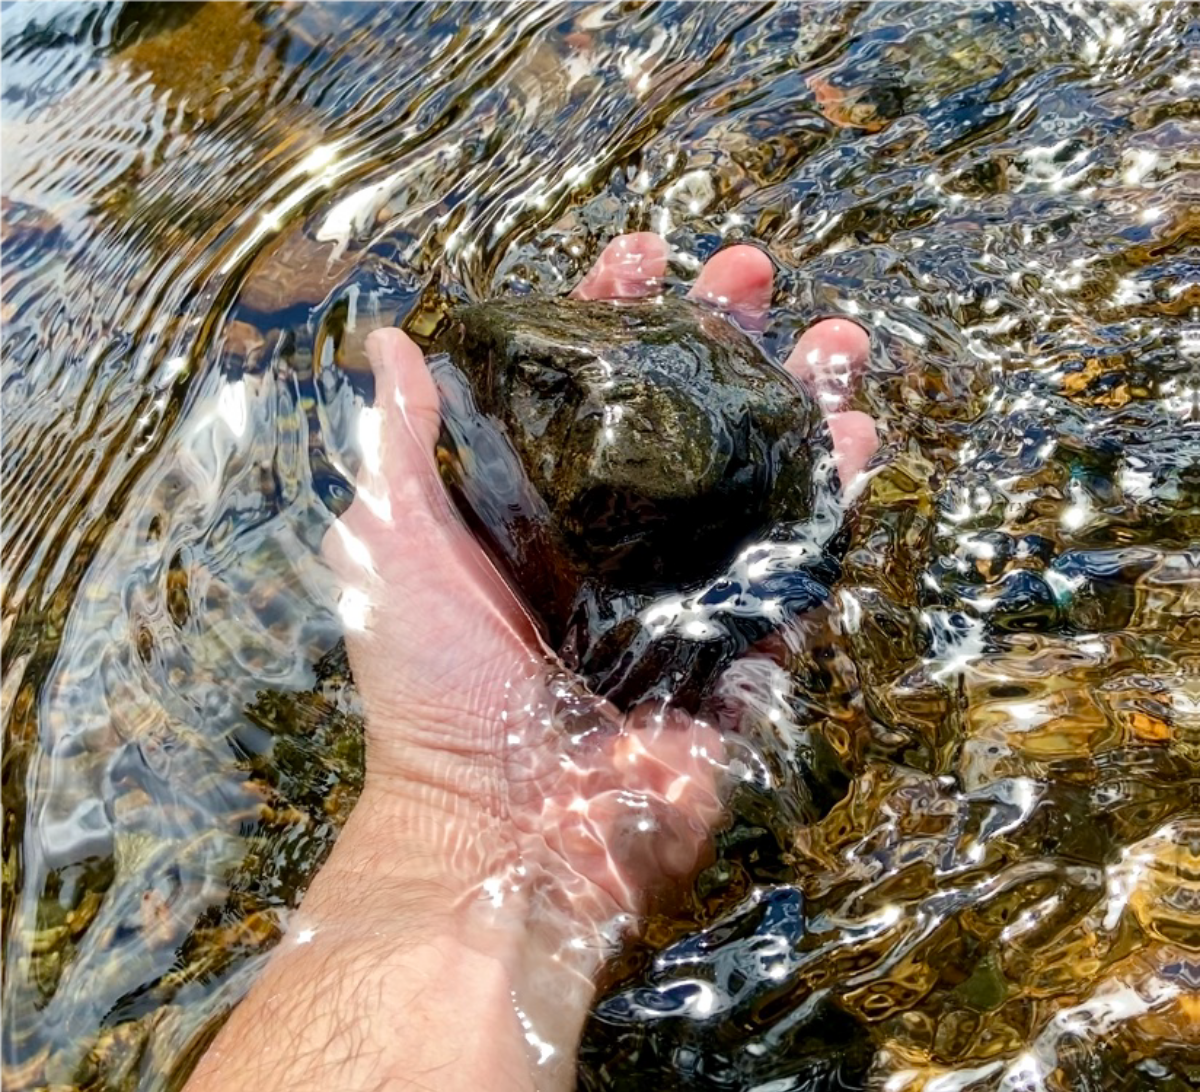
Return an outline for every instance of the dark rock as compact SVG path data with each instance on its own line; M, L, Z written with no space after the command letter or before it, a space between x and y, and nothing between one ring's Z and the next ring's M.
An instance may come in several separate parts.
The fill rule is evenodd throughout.
M570 559L621 584L666 587L712 572L738 544L775 517L805 515L810 497L810 442L818 418L805 391L728 322L684 300L623 303L524 299L463 307L439 343L470 379L477 410L499 421L536 493L542 498Z
M462 307L432 347L449 359L435 365L444 401L438 464L459 508L526 599L552 645L584 665L593 646L606 645L605 665L592 664L594 677L602 677L647 635L637 615L657 595L695 590L724 572L741 547L804 519L813 510L813 461L823 434L819 414L803 388L730 323L690 301L674 299L626 302L517 299ZM619 673L641 697L678 665L696 664L706 678L747 639L736 631L709 642L714 649L681 648L678 634L657 650L641 648L634 658L652 665L651 677L626 662ZM709 590L697 608L716 615L737 599L735 581L726 580L719 595ZM794 580L785 602L807 608L825 591Z

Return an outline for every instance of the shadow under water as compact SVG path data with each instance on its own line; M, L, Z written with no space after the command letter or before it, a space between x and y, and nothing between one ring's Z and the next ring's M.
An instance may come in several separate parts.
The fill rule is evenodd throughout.
M871 362L854 405L878 418L884 445L850 519L840 579L825 603L787 627L781 659L745 659L722 679L740 780L716 852L682 910L653 914L607 971L582 1043L580 1086L595 1089L1183 1089L1200 1083L1200 321L1200 13L1191 3L887 3L817 4L14 4L2 8L3 252L3 1080L6 1088L176 1089L281 932L362 786L362 725L318 544L354 481L356 413L373 394L361 347L367 330L394 322L425 339L451 300L567 291L616 232L659 230L676 251L669 291L727 242L754 239L777 263L776 318L761 344L777 360L816 316L844 313L871 329Z

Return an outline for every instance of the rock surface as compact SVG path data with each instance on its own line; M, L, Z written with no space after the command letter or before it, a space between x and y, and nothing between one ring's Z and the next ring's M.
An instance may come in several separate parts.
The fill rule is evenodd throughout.
M804 518L812 511L814 456L819 450L820 415L802 387L726 320L689 301L674 299L629 302L517 299L460 307L435 343L433 352L449 356L438 372L445 405L438 457L445 480L465 516L526 598L552 645L561 650L575 619L588 615L591 644L606 620L630 626L629 612L657 595L681 593L719 575L745 544Z

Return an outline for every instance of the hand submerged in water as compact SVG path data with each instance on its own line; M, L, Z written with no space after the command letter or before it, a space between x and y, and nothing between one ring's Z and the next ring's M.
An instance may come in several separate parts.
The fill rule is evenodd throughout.
M271 1082L295 1089L400 1087L518 1089L570 1088L574 1075L574 1049L592 995L591 979L627 921L644 911L654 893L692 876L720 812L715 785L723 753L715 730L676 711L645 705L623 716L550 662L523 611L447 501L432 455L439 428L438 395L418 348L399 330L380 330L367 342L376 384L376 406L363 418L363 463L355 501L326 537L325 552L340 586L350 659L368 717L367 777L361 800L259 982L201 1062L191 1092ZM826 412L843 482L859 472L876 447L874 424L864 413L837 411L851 372L866 359L867 335L853 323L828 319L805 332L786 367L813 388ZM772 294L772 263L756 248L734 245L707 262L691 292L749 326L763 324ZM635 298L655 292L666 269L667 245L655 234L616 238L574 293L582 299Z

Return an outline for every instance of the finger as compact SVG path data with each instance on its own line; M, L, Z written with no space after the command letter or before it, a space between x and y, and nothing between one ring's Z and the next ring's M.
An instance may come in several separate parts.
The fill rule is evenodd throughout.
M401 524L414 533L423 525L449 524L452 516L437 470L433 452L440 425L438 393L419 349L401 330L389 328L375 331L366 339L366 350L375 381L375 404L359 413L358 438L361 460L353 503L328 533L322 550L344 583L358 572L375 572L391 552L385 548Z
M826 415L843 490L847 490L879 446L874 419L860 411L840 411L852 393L855 380L865 368L869 350L869 335L860 325L846 319L828 319L817 322L802 334L785 363L785 368L808 386Z
M747 244L739 244L718 252L705 264L689 294L692 298L709 303L733 315L742 325L757 329L763 327L772 300L774 267L770 257L763 251Z
M594 266L570 295L575 298L586 300L627 299L640 298L651 294L658 290L667 267L668 245L662 237L652 232L638 232L618 236L609 242Z
M340 609L349 634L365 630L379 614L402 616L398 644L436 619L455 632L457 652L470 666L482 664L487 654L523 652L532 640L527 620L515 597L456 513L443 486L433 451L440 432L440 397L420 350L401 330L388 328L372 332L365 345L375 381L375 404L359 414L360 467L353 503L326 533L321 550L341 589ZM397 661L416 666L427 653L445 671L431 643L419 641L403 656L396 650ZM431 670L429 678L444 677Z
M692 875L722 811L716 786L716 773L724 748L715 729L696 722L678 710L657 711L642 707L630 715L627 727L609 746L591 757L600 762L592 768L571 763L575 791L545 795L540 829L574 871L599 887L626 913L644 910L646 893L662 886L664 880L680 880Z
M396 328L382 328L369 335L366 344L367 355L374 375L376 392L375 405L390 422L401 416L407 424L409 433L415 444L412 451L432 452L440 426L440 402L436 387L419 348L404 332ZM422 457L422 463L431 465L428 457Z
M710 828L656 794L621 788L596 795L587 802L587 818L605 852L605 869L594 872L592 877L627 911L645 910L647 895L668 881L684 880L692 876L710 841Z
M809 386L824 412L831 413L838 411L851 393L854 380L865 368L869 350L869 336L862 327L847 319L826 319L816 323L803 333L785 363L786 369Z
M367 338L366 349L375 382L375 406L360 414L358 436L361 460L356 492L386 522L391 523L401 511L425 512L442 518L449 509L436 467L434 449L440 427L440 399L420 348L404 333L395 327L376 330Z
M724 745L717 729L676 709L643 705L632 711L627 718L627 730L616 739L612 755L613 768L623 785L652 793L683 812L702 829L707 830L716 821L721 809L716 784L717 772L724 763Z
M827 422L831 437L839 476L844 493L850 489L853 481L864 468L879 447L879 440L874 420L868 413L853 410L829 415Z

